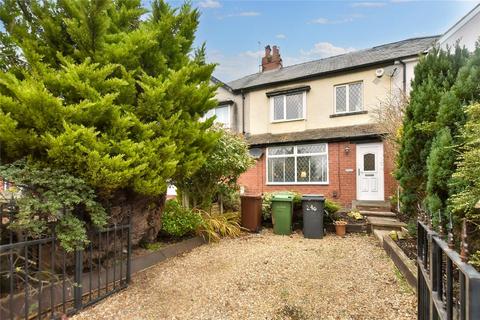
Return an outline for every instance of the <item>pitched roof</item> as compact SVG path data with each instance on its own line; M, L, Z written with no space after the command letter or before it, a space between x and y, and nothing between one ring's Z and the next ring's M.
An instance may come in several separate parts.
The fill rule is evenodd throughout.
M247 137L247 141L250 146L256 146L272 144L278 144L305 141L326 141L352 139L369 138L378 137L384 134L375 124L366 124L360 125L326 128L306 130L305 131L280 134L273 134L269 133L265 134L254 135Z
M398 59L416 56L424 52L432 46L439 37L437 35L428 37L414 38L392 43L382 45L367 49L352 52L322 59L284 67L280 69L252 74L228 83L233 90L245 89L264 86L270 84L284 82L326 74L334 72L393 61Z
M215 84L220 84L220 86L231 92L233 91L231 87L227 84L217 78L213 76L211 76L210 80Z

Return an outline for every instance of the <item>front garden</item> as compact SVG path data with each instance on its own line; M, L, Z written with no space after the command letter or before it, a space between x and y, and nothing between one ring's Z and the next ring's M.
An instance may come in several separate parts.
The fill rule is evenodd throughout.
M322 241L303 238L301 234L295 233L290 237L273 235L269 229L257 234L252 234L233 239L223 240L217 244L199 247L188 254L165 261L136 276L128 289L77 315L74 319L291 319L303 320L313 319L409 319L416 319L415 293L395 269L393 263L371 237L363 235L348 235L345 239L328 234Z

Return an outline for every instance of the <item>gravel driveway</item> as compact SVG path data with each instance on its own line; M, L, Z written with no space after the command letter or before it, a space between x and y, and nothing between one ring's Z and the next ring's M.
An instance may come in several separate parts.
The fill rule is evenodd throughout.
M135 276L129 288L80 313L74 319L271 319L416 319L416 296L395 273L393 264L373 238L365 235L350 235L342 239L330 234L321 240L304 239L301 235L275 236L268 230L260 234L225 240L215 244L202 246L185 255L161 263Z

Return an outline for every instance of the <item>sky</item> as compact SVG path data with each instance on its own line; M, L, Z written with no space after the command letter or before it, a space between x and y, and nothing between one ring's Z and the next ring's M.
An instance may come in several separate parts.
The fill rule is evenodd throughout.
M197 33L196 46L206 43L208 61L218 63L214 75L221 80L227 82L259 71L260 60L266 45L278 45L285 66L335 55L410 38L442 34L476 5L479 1L413 1L409 0L361 1L322 1L318 0L296 1L263 0L259 1L207 0L194 0L193 5L201 11L200 25ZM183 2L178 0L170 0L171 6L179 6Z

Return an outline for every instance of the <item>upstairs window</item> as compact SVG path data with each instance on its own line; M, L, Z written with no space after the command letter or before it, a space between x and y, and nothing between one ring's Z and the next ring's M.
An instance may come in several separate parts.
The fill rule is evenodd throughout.
M230 122L230 106L228 105L221 105L217 107L208 111L202 118L203 120L208 119L214 116L216 116L215 123L219 123L223 125L224 127L229 128L230 128L231 123Z
M305 119L306 92L297 92L295 93L279 95L270 97L272 114L272 121L274 122Z
M335 86L335 112L336 114L356 112L363 110L363 82L356 82L354 83L339 85Z

